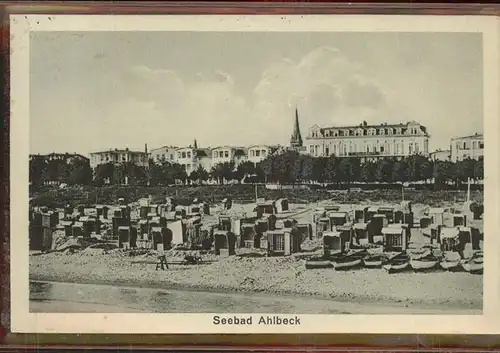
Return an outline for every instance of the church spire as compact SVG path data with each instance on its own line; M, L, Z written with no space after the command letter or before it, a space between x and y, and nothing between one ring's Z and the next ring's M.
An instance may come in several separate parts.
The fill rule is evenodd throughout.
M298 109L296 107L295 112L295 120L294 127L290 142L291 147L294 148L302 147L303 146L303 142L300 130L298 113Z
M195 137L193 144L193 147L194 149L198 149L197 141Z

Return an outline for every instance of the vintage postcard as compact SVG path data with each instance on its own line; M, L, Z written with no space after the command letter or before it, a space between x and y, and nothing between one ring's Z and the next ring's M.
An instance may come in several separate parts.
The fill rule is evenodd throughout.
M12 15L11 20L11 242L12 332L54 333L499 333L499 238L495 236L500 228L499 209L499 25L494 17L466 16L142 16Z

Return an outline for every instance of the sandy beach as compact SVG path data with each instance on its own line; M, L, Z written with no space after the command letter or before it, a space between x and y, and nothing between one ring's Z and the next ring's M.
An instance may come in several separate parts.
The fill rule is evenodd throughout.
M187 265L171 264L168 270L156 270L154 253L136 256L131 256L122 250L114 250L106 253L101 249L88 249L73 254L65 253L53 253L30 256L30 280L122 285L154 288L225 292L261 293L281 295L321 297L348 303L369 303L404 308L434 308L451 312L455 309L480 311L482 308L483 276L464 273L452 273L446 272L389 274L381 269L362 269L343 272L339 272L329 269L306 270L302 259L298 256L275 258L257 258L238 256L227 257L204 265Z

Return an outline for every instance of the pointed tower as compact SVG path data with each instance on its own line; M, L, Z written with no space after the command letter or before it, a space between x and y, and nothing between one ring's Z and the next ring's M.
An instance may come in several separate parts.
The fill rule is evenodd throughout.
M193 146L194 149L198 149L197 141L198 140L194 139Z
M295 114L295 120L293 132L291 136L290 142L290 146L293 148L298 148L303 146L303 142L300 130L298 114L298 111L296 107Z
M149 167L149 157L147 143L145 145L144 155L145 157L145 161L146 167Z

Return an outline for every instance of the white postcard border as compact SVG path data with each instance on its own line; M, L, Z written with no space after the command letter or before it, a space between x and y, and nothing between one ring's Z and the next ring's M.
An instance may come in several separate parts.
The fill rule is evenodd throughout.
M497 214L500 200L499 190L500 180L498 153L486 152L485 157L485 229L488 247L485 252L484 297L483 315L300 315L301 326L271 326L257 325L260 314L241 314L253 317L254 326L222 326L212 324L214 314L228 317L235 315L224 313L202 314L81 314L29 313L28 205L29 107L29 34L33 31L298 31L407 32L483 32L484 82L484 133L488 150L499 151L499 68L500 26L497 18L482 16L454 16L320 15L196 15L150 16L146 15L122 16L80 15L10 15L11 41L11 60L10 178L11 266L11 332L44 333L148 333L152 334L201 333L386 333L455 334L500 334L499 267L500 238L495 235L500 228L500 218Z

